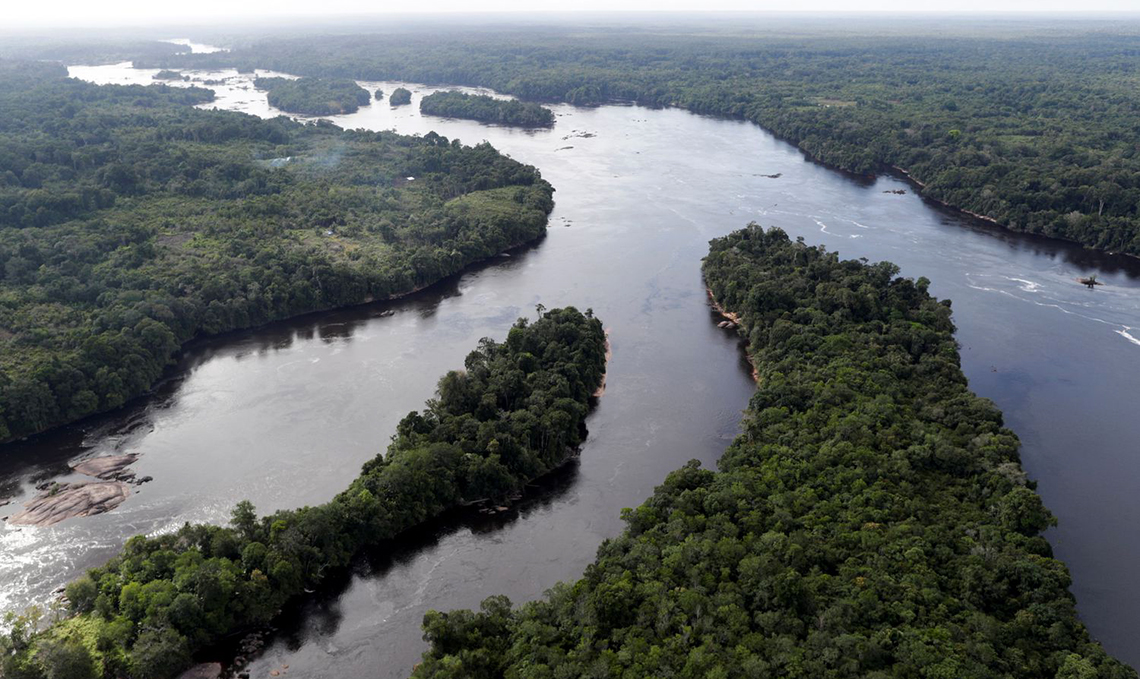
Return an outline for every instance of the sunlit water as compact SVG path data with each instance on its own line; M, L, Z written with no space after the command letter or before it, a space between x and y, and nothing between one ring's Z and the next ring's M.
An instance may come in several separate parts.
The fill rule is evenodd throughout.
M412 105L392 108L384 100L332 120L345 127L442 134L471 144L485 139L520 161L536 165L558 190L547 239L400 302L327 313L204 342L194 347L159 393L117 413L7 448L0 460L0 496L25 501L35 482L65 473L68 459L117 451L142 453L135 471L155 478L112 513L43 528L0 528L0 607L12 609L50 600L53 589L112 554L130 534L172 530L185 521L223 522L236 500L249 497L262 511L325 502L355 476L362 462L383 449L399 418L431 396L437 376L456 366L482 336L502 337L517 315L534 315L534 304L591 306L610 328L614 349L606 394L591 418L580 465L536 488L519 508L504 517L439 522L361 562L353 573L287 619L288 625L254 666L256 677L284 664L304 677L405 676L424 650L419 624L425 610L476 606L485 596L504 592L517 601L537 597L556 581L578 577L602 540L620 532L619 510L640 503L668 472L694 457L711 466L733 436L752 388L736 338L714 326L698 271L708 240L757 220L849 256L893 260L910 276L927 276L936 295L953 299L964 368L975 391L996 401L1024 443L1023 462L1061 525L1048 536L1073 573L1080 611L1096 637L1121 658L1140 663L1140 584L1131 569L1140 559L1140 541L1131 529L1140 519L1140 420L1134 400L1140 373L1140 262L995 230L928 206L897 178L858 180L807 161L797 149L746 123L638 107L554 108L559 118L554 130L528 131L420 116L417 101L435 88L392 82L361 82L370 91L406 85L414 92ZM194 81L224 80L211 107L277 116L246 74L188 71ZM150 83L154 72L121 65L71 68L73 76L101 83ZM1091 292L1073 280L1094 271L1105 285Z

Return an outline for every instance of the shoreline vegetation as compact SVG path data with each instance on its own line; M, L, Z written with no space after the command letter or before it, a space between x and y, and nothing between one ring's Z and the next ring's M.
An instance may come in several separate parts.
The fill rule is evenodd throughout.
M411 91L402 87L397 87L389 96L389 105L393 107L410 104L412 95Z
M119 407L153 388L184 345L192 340L314 312L407 294L545 234L554 190L535 169L505 157L487 143L467 147L433 133L419 137L345 130L324 122L307 123L192 108L213 97L209 90L163 86L98 86L69 79L61 66L0 60L0 152L0 251L0 442L16 440Z
M131 538L117 556L67 586L68 615L39 630L36 615L12 619L12 632L0 638L0 674L15 679L126 677L141 679L170 679L190 666L195 654L241 632L258 629L273 620L285 604L319 585L329 574L345 568L365 548L393 538L449 510L474 505L497 506L576 455L587 434L584 422L606 369L606 337L599 319L570 307L548 311L540 307L537 321L519 318L502 342L485 337L466 358L463 370L450 371L439 380L436 397L422 410L403 417L388 449L363 465L359 478L327 504L258 517L249 502L238 503L228 527L187 524L173 534Z
M718 324L719 327L739 333L743 325L740 315L729 311L722 306L717 300L711 288L706 286L706 293L708 295L710 306L726 320ZM745 350L745 357L750 367L752 380L758 383L760 379L760 374L751 353Z
M595 398L600 398L605 394L606 388L606 382L608 373L608 366L613 356L612 346L609 329L605 329L605 362L607 369L602 375L599 385L592 395Z
M555 585L544 598L513 608L504 596L491 596L478 611L427 612L423 625L429 649L411 675L418 679L452 677L660 676L970 677L1135 679L1136 672L1107 655L1077 618L1068 572L1040 533L1055 522L1019 464L1019 443L991 402L972 394L961 371L949 304L927 294L928 280L899 278L894 264L849 260L755 224L713 242L702 269L710 290L739 325L761 377L737 437L711 472L693 461L671 474L642 506L622 511L627 530L603 544L581 580Z
M274 107L287 112L311 116L337 115L353 113L372 102L372 95L352 80L305 77L294 79L278 77L259 77L254 80L254 88L266 91L268 103Z
M552 127L556 121L553 111L536 103L499 99L486 95L475 95L454 91L438 91L423 97L420 103L420 111L425 114L434 116L469 119L490 124L533 128Z
M707 34L652 36L632 30L582 36L551 29L540 40L511 30L490 35L454 29L445 41L418 35L322 37L318 54L308 38L265 40L254 47L225 54L152 57L144 61L153 66L246 64L300 74L335 75L490 88L532 102L564 102L576 105L623 103L669 107L751 121L825 165L867 177L894 165L925 186L921 195L1013 230L1077 243L1101 251L1140 256L1140 161L1120 131L1131 128L1140 100L1125 74L1132 57L1132 38L1078 27L1063 36L1026 29L977 37L955 32L932 39L919 35L887 35L859 31L839 37L791 37L777 30L746 36Z

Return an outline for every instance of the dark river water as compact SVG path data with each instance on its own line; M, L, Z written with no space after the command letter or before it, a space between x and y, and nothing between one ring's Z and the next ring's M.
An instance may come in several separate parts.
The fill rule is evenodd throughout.
M287 664L290 673L310 677L405 677L424 649L419 625L425 610L477 606L488 594L505 593L518 602L536 597L558 581L578 577L603 540L620 532L619 510L639 504L668 473L694 457L711 466L734 435L753 387L736 338L715 326L698 270L710 240L755 220L851 256L893 260L905 275L929 277L934 294L953 299L964 368L975 391L996 401L1023 442L1023 462L1061 524L1048 537L1072 571L1080 612L1096 637L1126 662L1140 663L1140 583L1132 569L1140 560L1140 409L1140 262L997 231L931 207L896 178L855 179L805 160L799 151L750 124L640 107L556 108L555 129L532 132L419 116L418 98L433 88L413 85L413 104L393 110L384 101L335 119L342 126L442 134L471 144L485 139L518 160L536 165L558 190L548 236L538 244L465 273L405 300L321 314L199 343L158 393L114 414L6 448L0 456L0 496L23 502L36 482L63 474L73 458L120 451L141 453L135 472L155 477L114 512L41 529L0 527L0 609L48 601L54 588L110 556L130 534L168 531L187 521L224 522L236 501L248 497L262 511L325 502L354 478L362 462L383 450L399 418L433 395L435 382L485 336L503 337L515 317L534 314L534 305L592 307L610 331L614 351L605 395L588 421L589 433L578 465L545 482L512 512L495 518L441 520L401 544L362 559L357 569L292 616L253 668L256 677ZM214 105L262 115L276 115L244 76L231 72L193 74L197 78L231 77ZM149 82L152 72L117 66L72 68L72 75L101 82ZM1105 285L1092 292L1074 282L1074 277L1095 272ZM398 83L362 83L390 92Z

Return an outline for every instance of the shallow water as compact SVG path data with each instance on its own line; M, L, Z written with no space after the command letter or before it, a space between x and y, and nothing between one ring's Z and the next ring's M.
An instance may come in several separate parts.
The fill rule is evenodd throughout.
M135 472L155 478L114 512L42 529L0 527L0 609L49 600L53 589L111 555L130 534L171 530L185 521L225 521L234 503L248 497L263 511L326 501L356 475L361 463L383 449L399 418L431 396L437 376L461 362L482 336L502 337L516 316L534 314L534 304L591 306L610 330L614 350L606 393L588 422L590 433L577 466L544 483L519 508L501 517L437 522L407 543L363 559L354 573L303 607L253 667L256 676L284 664L305 677L405 676L423 651L419 623L425 610L476 606L485 596L504 592L517 601L537 597L556 581L578 577L602 540L620 532L619 509L640 503L669 472L693 457L711 466L733 436L753 386L735 336L716 327L698 272L709 240L754 220L839 250L843 256L893 260L905 275L929 277L933 294L953 299L963 366L976 392L995 400L1024 442L1023 462L1061 524L1048 536L1071 569L1080 612L1097 638L1122 659L1140 664L1140 586L1130 568L1140 557L1140 541L1131 529L1140 519L1140 421L1134 401L1140 371L1140 262L997 230L925 204L901 179L856 179L807 161L797 149L746 123L636 107L554 108L559 118L553 130L528 131L419 116L418 99L435 88L413 85L413 104L393 109L384 100L332 120L345 127L439 133L471 144L485 139L520 161L535 164L558 190L547 239L401 301L326 313L202 342L192 348L160 392L119 412L6 448L0 456L0 497L25 500L35 482L65 473L68 459L117 451L142 453ZM211 106L276 116L247 76L232 71L188 72L196 81L226 78ZM149 83L154 72L121 65L71 68L73 76L104 83ZM1105 285L1091 292L1073 280L1094 271ZM403 83L361 82L368 89L390 91Z

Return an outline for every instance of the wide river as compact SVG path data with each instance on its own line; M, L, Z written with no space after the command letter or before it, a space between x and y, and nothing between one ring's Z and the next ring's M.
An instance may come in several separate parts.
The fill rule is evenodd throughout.
M694 457L711 467L734 435L753 387L737 340L709 309L698 269L709 240L756 220L853 257L894 260L908 277L928 276L933 294L953 299L963 366L975 391L996 401L1023 442L1023 463L1061 524L1047 535L1072 572L1081 616L1112 653L1140 665L1140 534L1140 404L1140 262L1004 232L930 206L898 178L856 179L810 162L796 149L748 123L636 107L554 108L559 118L553 130L526 131L420 116L417 100L433 88L411 84L413 105L392 109L385 100L333 120L344 127L440 134L472 144L485 139L516 159L536 165L558 190L548 236L538 244L450 279L403 301L325 313L197 343L158 393L118 412L6 448L0 456L0 500L25 501L38 481L65 476L69 459L121 451L142 454L134 469L155 478L113 512L41 528L0 527L0 608L10 610L50 600L54 589L112 554L130 535L170 530L187 521L225 522L235 502L248 497L262 511L325 502L356 477L361 463L385 448L399 418L431 397L439 374L458 366L482 336L503 337L515 317L535 314L534 305L592 307L610 330L614 352L605 395L588 422L590 433L577 466L548 481L506 515L439 522L405 544L361 560L353 573L293 614L253 667L255 677L287 664L292 675L405 677L424 649L419 625L425 610L473 606L496 592L520 601L538 597L555 582L579 576L601 542L621 531L620 509L639 504L668 473ZM192 73L195 80L226 78L213 105L263 116L277 115L246 76L227 71ZM122 65L71 68L72 76L103 83L150 83L153 72ZM1073 280L1092 272L1105 284L1092 292ZM365 88L391 90L400 83L367 82Z

